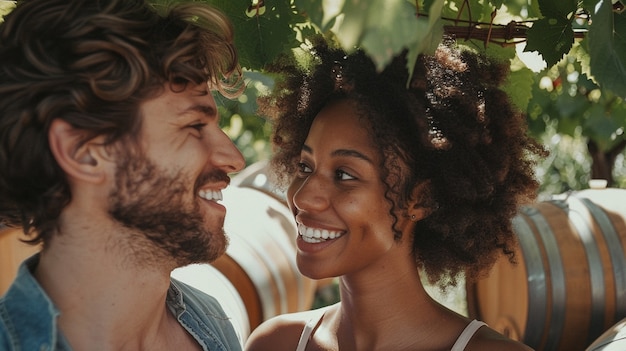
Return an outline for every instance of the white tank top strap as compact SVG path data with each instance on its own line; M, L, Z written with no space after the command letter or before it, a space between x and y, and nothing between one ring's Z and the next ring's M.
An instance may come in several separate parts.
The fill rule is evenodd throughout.
M463 351L473 336L479 328L486 325L486 323L476 320L472 320L465 328L458 338L454 345L452 346L451 351Z
M322 308L316 314L307 321L301 335L297 346L296 351L304 351L308 343L310 337L313 331L321 321L326 309Z

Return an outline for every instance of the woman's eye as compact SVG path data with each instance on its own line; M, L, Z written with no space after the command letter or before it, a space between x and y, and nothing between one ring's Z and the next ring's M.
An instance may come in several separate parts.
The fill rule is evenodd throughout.
M301 162L299 162L297 166L298 168L299 173L304 174L306 174L311 173L312 169L305 163Z
M348 173L342 170L337 170L336 173L336 178L339 180L352 180L356 179L355 177Z

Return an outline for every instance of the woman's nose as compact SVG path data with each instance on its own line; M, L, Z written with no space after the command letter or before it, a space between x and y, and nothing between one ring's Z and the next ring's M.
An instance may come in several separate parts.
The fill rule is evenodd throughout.
M329 207L328 187L320 177L315 175L311 175L305 179L300 178L296 178L290 187L288 193L292 192L291 198L294 205L298 210L311 212L318 211L322 211Z

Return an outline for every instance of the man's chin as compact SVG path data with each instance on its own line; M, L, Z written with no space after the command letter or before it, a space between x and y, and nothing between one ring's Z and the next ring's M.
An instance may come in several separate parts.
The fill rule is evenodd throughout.
M200 251L194 250L196 252L191 252L174 254L174 258L179 266L183 266L191 264L208 264L212 263L221 257L226 254L228 244L228 240L225 238L217 242L213 240L207 245L203 245L205 249Z

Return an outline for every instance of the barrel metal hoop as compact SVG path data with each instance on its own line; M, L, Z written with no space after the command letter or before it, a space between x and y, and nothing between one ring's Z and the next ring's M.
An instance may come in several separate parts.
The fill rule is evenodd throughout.
M518 215L513 218L513 226L517 235L523 255L528 278L528 292L527 321L524 333L524 342L535 348L539 345L543 331L545 328L545 319L544 314L547 308L546 293L546 276L540 253L531 229L527 222ZM528 215L528 211L521 211Z
M570 221L576 229L583 244L589 269L589 274L591 293L591 312L588 333L589 343L604 331L604 320L605 282L604 275L600 253L593 233L591 219L584 203L576 195L569 198L570 204L570 208L567 213ZM576 206L575 201L578 201L581 206Z
M560 250L552 229L542 213L536 212L530 215L538 230L537 230L545 248L550 272L552 299L552 304L550 324L550 328L548 328L548 336L545 348L547 350L554 350L558 347L556 344L562 334L564 327L565 315L559 311L565 311L566 297L566 285L562 260Z
M613 274L615 283L616 307L613 320L619 320L623 318L626 313L626 260L620 239L614 226L603 209L587 198L579 199L585 204L600 228L602 233L605 238L611 261Z

